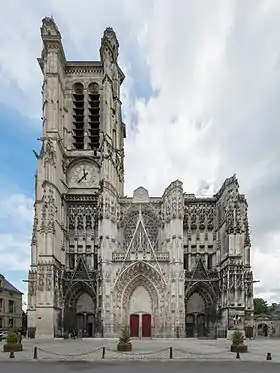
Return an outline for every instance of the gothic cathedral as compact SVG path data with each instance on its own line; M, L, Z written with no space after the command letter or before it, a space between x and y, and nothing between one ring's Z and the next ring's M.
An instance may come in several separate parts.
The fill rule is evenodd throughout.
M74 330L82 337L118 337L124 325L129 325L132 338L165 337L225 337L234 324L249 333L253 319L253 277L250 264L250 242L246 199L240 192L235 175L226 180L219 191L211 197L198 198L193 194L184 193L182 182L175 180L166 188L161 197L151 197L144 187L137 188L131 197L124 196L124 141L127 131L121 113L120 88L125 76L118 64L118 41L112 28L106 29L101 40L100 61L68 61L65 56L59 30L52 18L44 18L41 29L43 51L38 61L43 74L42 98L43 106L43 125L40 154L35 153L38 160L36 179L33 232L31 246L31 263L28 282L28 331L30 337L49 338L67 335Z

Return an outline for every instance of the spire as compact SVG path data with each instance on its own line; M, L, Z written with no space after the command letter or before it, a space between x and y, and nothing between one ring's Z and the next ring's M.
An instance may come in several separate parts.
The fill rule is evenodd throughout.
M53 17L51 16L52 17L47 17L43 18L42 23L41 32L41 36L43 40L52 39L57 39L61 40L61 35L57 26L55 22Z
M119 42L118 41L115 33L112 27L107 27L104 32L101 41L101 43L100 54L102 62L104 59L109 53L112 59L112 62L116 62L119 54L118 50L119 46Z

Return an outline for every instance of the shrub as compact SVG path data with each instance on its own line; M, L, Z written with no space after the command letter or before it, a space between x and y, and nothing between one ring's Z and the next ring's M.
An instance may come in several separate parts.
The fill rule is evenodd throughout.
M236 346L243 345L244 343L244 337L243 333L239 330L235 330L232 335L232 344Z
M124 344L129 343L130 339L130 331L128 326L125 326L122 331L121 335L119 339L119 343Z
M18 335L14 332L9 332L7 336L7 340L6 340L8 344L16 344L18 341Z

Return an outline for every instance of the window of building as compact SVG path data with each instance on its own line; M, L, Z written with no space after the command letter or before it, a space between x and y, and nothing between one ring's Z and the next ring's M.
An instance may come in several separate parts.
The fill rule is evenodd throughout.
M9 320L9 327L12 328L13 328L14 324L14 320L15 319L11 318Z
M207 267L209 270L213 268L213 254L209 254L207 258Z
M88 106L89 114L88 118L89 128L89 145L90 149L99 149L100 141L100 104L99 87L97 83L93 83L89 85L88 90Z
M82 84L80 83L75 83L74 87L73 88L73 99L72 97L73 103L73 145L74 149L80 149L78 150L84 149L84 88Z
M69 269L73 270L75 267L75 255L71 253L69 255Z
M9 313L14 313L14 301L10 300L9 299L8 305L8 309Z
M96 253L94 253L94 269L96 270L98 267L98 254Z
M0 298L0 312L3 312L3 300L4 299Z
M189 269L188 262L188 254L184 254L184 269L187 270Z

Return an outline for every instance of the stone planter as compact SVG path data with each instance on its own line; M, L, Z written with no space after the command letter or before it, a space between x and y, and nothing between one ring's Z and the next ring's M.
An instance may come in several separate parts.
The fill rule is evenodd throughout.
M240 345L231 345L231 352L233 352L238 353L236 352L243 353L248 352L248 346L244 344Z
M128 352L132 351L132 345L129 341L128 343L118 343L117 346L117 351L124 352Z
M4 344L3 348L3 352L19 352L23 350L22 344L20 343L8 343Z

